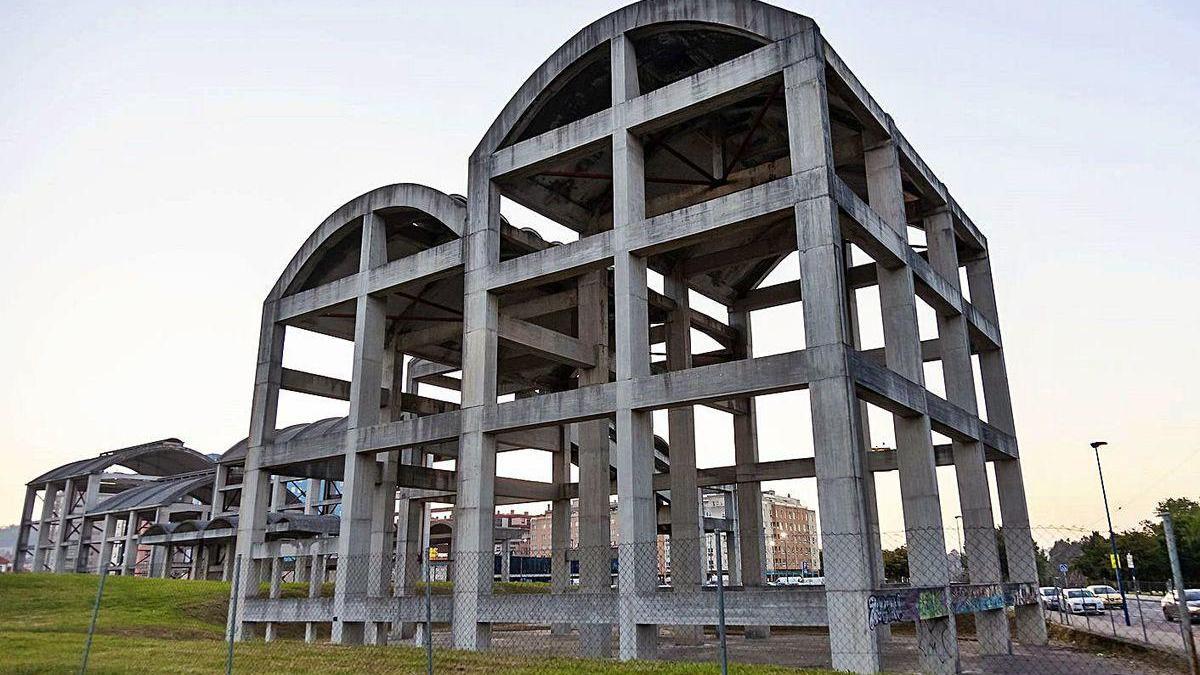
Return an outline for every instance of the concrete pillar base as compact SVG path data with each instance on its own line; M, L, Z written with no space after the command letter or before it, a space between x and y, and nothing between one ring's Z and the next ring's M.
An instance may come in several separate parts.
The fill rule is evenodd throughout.
M881 668L878 643L873 635L861 628L869 622L866 610L869 591L835 591L826 589L826 600L828 608L830 634L841 637L831 641L831 664L833 670L857 673L878 673Z
M391 633L389 635L389 639L393 641L407 641L411 640L416 636L418 624L411 622L405 622L403 623L393 624Z
M579 634L580 654L585 658L611 658L612 642L612 626L607 624L582 624L579 628Z
M623 661L630 660L649 660L657 658L657 626L652 624L621 624L620 631L619 659Z
M988 655L1004 655L1009 654L1011 648L1009 627L1005 610L997 609L974 614L976 635L980 646L981 653Z
M921 620L917 622L917 637L919 656L920 672L930 675L952 675L958 672L958 655L955 626L951 617Z
M331 643L336 644L358 645L363 644L364 638L364 624L360 622L349 622L337 620L333 622L331 633Z
M1025 605L1016 607L1016 638L1020 643L1030 645L1045 645L1048 641L1047 626L1040 607L1036 605Z

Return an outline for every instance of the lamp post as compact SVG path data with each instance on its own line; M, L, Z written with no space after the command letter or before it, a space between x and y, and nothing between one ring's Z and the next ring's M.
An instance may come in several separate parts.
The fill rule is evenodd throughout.
M960 578L966 577L966 567L963 563L964 557L965 556L964 549L962 525L962 515L955 515L956 525L956 529L958 537L959 572Z
M1099 448L1105 446L1108 442L1098 441L1090 444L1095 453L1109 531L1112 561L1118 587L1122 600L1122 606L1125 624L1131 626L1128 608L1128 604L1122 578L1112 522L1108 504L1102 469L1099 454Z

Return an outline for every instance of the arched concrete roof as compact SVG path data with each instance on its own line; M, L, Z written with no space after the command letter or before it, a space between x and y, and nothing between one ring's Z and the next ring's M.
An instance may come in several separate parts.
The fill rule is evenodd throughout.
M530 75L505 106L490 127L474 152L474 156L486 155L495 151L518 122L531 110L551 84L574 63L595 48L621 33L662 23L708 24L759 37L773 42L798 33L813 24L810 18L755 0L643 0L617 10L582 29L560 47Z
M188 494L212 488L214 479L214 472L210 470L199 474L154 481L125 490L108 498L96 505L92 512L101 513L154 508L175 503Z
M48 482L89 475L103 471L113 466L123 466L143 475L162 476L199 471L212 467L214 463L208 456L186 447L179 439L170 438L102 453L95 457L64 464L29 481L28 485L35 486Z
M424 185L409 183L399 183L374 189L349 201L329 215L306 240L287 265L268 296L269 301L282 297L304 269L325 251L328 242L338 240L337 235L345 229L353 226L355 221L368 213L391 208L411 208L432 216L461 238L465 230L466 208L461 202L444 193Z
M293 440L320 436L338 431L343 431L347 428L348 418L344 417L337 417L289 426L276 432L274 439L274 443L284 443ZM219 463L224 464L238 463L244 461L247 453L249 438L243 438L235 444L220 457Z

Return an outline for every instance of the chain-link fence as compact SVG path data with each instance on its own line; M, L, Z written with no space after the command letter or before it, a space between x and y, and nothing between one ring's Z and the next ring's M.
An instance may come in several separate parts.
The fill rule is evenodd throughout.
M1071 674L1188 672L1187 619L1200 613L1200 597L1178 604L1173 576L1147 560L1143 568L1095 554L1108 544L1091 532L1072 528L996 529L956 523L951 527L868 534L823 534L813 560L800 570L778 570L767 551L749 552L733 534L712 533L690 540L657 539L636 544L537 550L520 541L483 552L439 551L411 557L312 555L235 562L230 583L148 579L101 579L95 587L95 641L89 629L84 668L101 672L154 669L129 667L159 629L110 623L129 619L117 606L136 594L183 593L180 603L192 603L189 588L214 588L230 602L210 603L203 623L194 611L175 629L197 671L274 672L311 668L331 672L489 671L505 668L549 673L577 669L579 659L656 659L753 669L756 664L778 668L937 673L970 672Z

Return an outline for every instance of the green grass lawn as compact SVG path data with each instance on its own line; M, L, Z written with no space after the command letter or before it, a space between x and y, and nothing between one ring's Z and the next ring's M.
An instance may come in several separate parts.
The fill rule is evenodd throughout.
M223 639L229 589L228 583L113 577L108 577L88 669L92 673L223 673L227 646ZM59 673L78 672L98 579L93 575L0 574L0 673ZM237 643L235 654L235 671L247 673L285 673L306 671L314 673L424 673L424 652L413 647L347 647L289 641ZM435 656L435 672L528 674L539 673L643 673L660 675L717 672L715 664L597 661L538 658L534 655L456 652L442 649ZM731 665L731 671L748 675L772 675L799 671L770 667ZM537 592L524 586L496 590L500 592ZM294 587L289 594L306 594L306 588ZM444 593L450 589L435 587L434 591Z

